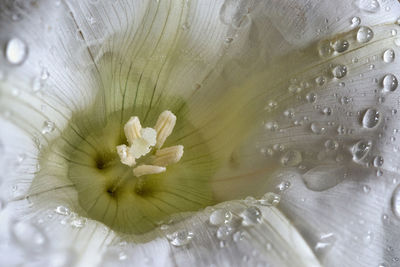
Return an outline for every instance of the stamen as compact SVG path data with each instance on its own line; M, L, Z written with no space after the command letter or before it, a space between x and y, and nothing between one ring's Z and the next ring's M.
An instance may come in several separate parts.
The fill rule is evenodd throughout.
M141 165L133 169L133 174L137 177L139 177L145 175L156 174L161 173L166 171L166 169L167 168L158 166L152 165Z
M129 144L130 145L132 144L134 140L141 137L141 132L140 132L142 128L138 117L134 116L135 117L131 117L124 127L124 132L126 137Z
M174 146L161 149L156 151L154 161L153 159L153 163L154 165L163 166L167 166L176 163L182 158L184 150L183 152L184 147L181 145L176 145L178 146Z
M155 146L157 149L161 148L167 138L172 132L176 122L176 117L172 112L167 110L167 111L162 112L159 117L154 128L156 130L157 134L157 142Z
M125 145L121 145L116 147L117 148L117 152L119 156L122 163L124 164L132 167L133 166L136 164L135 158L129 152L129 147L128 147Z

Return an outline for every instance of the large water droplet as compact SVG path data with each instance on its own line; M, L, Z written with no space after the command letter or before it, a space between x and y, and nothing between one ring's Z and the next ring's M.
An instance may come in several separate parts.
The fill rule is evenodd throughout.
M178 247L183 246L189 244L193 237L193 233L186 230L180 230L166 236L172 245Z
M370 13L375 13L379 11L380 9L380 5L378 1L376 0L358 0L358 7L363 11Z
M362 162L367 156L368 155L370 151L372 146L372 141L360 140L352 146L351 151L353 158L354 161L358 163Z
M221 225L225 223L230 221L232 218L232 213L229 211L222 209L217 209L210 214L209 221L211 225Z
M332 45L332 46L336 52L342 53L342 52L346 51L349 47L349 42L346 40L339 40L335 41Z
M378 125L378 124L380 120L380 115L379 111L375 109L370 108L366 110L362 116L361 123L362 121L362 126L365 128L373 128Z
M383 165L384 161L383 157L381 156L377 156L373 159L373 163L374 167L381 167Z
M28 48L26 44L21 40L17 38L12 38L7 42L5 50L5 56L9 63L14 64L16 65L21 64L26 60L28 53Z
M337 65L331 69L332 74L334 77L339 79L345 77L347 73L347 67L344 65Z
M256 207L254 206L252 206L247 208L239 215L243 218L242 224L245 226L250 226L255 225L261 223L262 218L262 214L260 210Z
M391 202L392 210L396 217L400 219L400 185L398 186L397 186L393 193L391 200Z
M398 81L395 75L391 74L386 74L388 75L385 75L382 81L382 86L384 91L393 91L397 89L398 85Z
M321 191L326 190L335 186L345 179L346 175L345 169L343 166L331 165L321 165L323 166L318 166L306 172L302 177L305 184L310 190L317 191Z
M351 27L354 28L359 26L361 22L361 19L358 17L353 17L351 20Z
M357 32L357 36L356 37L358 42L360 43L364 43L368 42L373 38L374 34L372 30L369 27L361 26Z
M384 62L389 63L393 62L395 58L395 53L393 49L388 49L383 53L382 57Z
M272 192L267 192L263 197L258 200L258 202L260 205L267 206L275 206L279 204L281 198L280 195L276 194Z
M43 123L42 130L42 134L47 134L53 132L55 128L55 123L51 121L47 120Z
M296 166L301 163L302 159L302 157L301 152L300 152L296 150L290 150L286 152L285 152L281 159L281 162L283 166L286 166L291 167Z

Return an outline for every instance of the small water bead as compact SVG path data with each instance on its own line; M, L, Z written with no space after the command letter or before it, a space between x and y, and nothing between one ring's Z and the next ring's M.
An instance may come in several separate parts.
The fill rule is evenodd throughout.
M367 185L364 185L363 188L363 192L367 194L371 191L371 187Z
M380 5L378 1L376 0L358 0L358 7L363 11L370 13L377 13L380 9Z
M288 181L284 181L282 182L277 186L278 190L282 192L288 189L291 185L292 184Z
M398 85L398 81L395 75L391 74L386 74L388 75L385 75L382 81L382 84L383 90L387 92L391 91L395 91L397 89Z
M349 97L344 96L342 97L341 97L339 101L340 101L341 104L349 104L351 100Z
M56 213L61 215L68 216L71 214L71 211L69 210L70 209L64 206L58 206L55 210Z
M232 218L232 213L229 211L222 209L217 209L211 213L209 219L209 223L212 225L221 225L225 223L230 221Z
M334 66L331 70L333 77L338 78L336 79L340 79L346 76L347 72L347 67L344 65L339 64L339 65Z
M327 57L333 54L333 50L329 41L325 40L325 41L320 42L318 46L318 51L320 56L323 57Z
M332 114L332 109L329 107L324 107L322 111L323 114L329 116Z
M234 230L233 228L229 226L223 225L223 226L218 227L216 235L219 240L226 240L233 234Z
M374 167L379 167L383 166L384 160L382 156L376 156L375 158L374 156L373 163Z
M167 234L167 239L169 240L172 245L178 247L186 245L190 243L194 235L193 234L193 233L186 230L180 230L168 235Z
M361 19L358 17L353 17L351 20L351 27L354 28L359 26L361 22Z
M246 208L240 215L241 218L242 216L242 224L245 226L252 226L261 223L262 219L262 213L260 210L260 209L255 206L253 206Z
M362 126L365 128L373 128L377 126L380 120L380 115L379 111L375 109L370 108L366 110L362 116L361 123L362 121Z
M323 76L319 76L315 78L315 83L320 86L324 85L326 81L326 78Z
M75 217L71 219L70 224L72 227L77 228L82 228L87 224L87 220L86 218L76 217L75 215Z
M361 26L357 32L357 34L356 38L359 43L365 43L370 41L374 36L374 34L371 28L365 26Z
M349 48L349 42L346 40L339 40L335 41L332 45L333 49L337 52L341 53L345 51Z
M48 134L54 131L55 127L55 123L51 121L47 120L43 123L42 128L42 134Z
M296 94L300 93L302 90L302 88L300 86L293 84L288 87L288 91L291 93Z
M287 118L292 118L296 115L295 114L293 109L288 109L283 112L284 116L289 117Z
M396 36L397 34L397 30L393 29L391 31L391 36Z
M382 57L384 62L386 63L390 63L394 61L395 57L395 53L393 49L388 49L383 53Z
M302 159L302 157L301 152L300 152L296 150L290 150L286 152L285 152L283 156L281 158L281 164L284 166L291 167L296 166L301 163Z
M372 146L372 142L371 141L361 140L355 144L353 145L351 150L353 161L357 162L358 163L362 161L366 158L370 151Z
M316 94L311 92L312 93L308 93L306 96L306 100L310 103L315 103L316 99L317 99L317 95Z
M326 130L326 128L322 126L319 122L315 122L311 123L310 127L311 131L315 134L323 134Z
M400 219L400 185L398 186L397 186L392 195L391 202L391 204L392 210L395 216Z
M275 131L279 129L279 126L277 122L273 121L265 123L265 128L272 131Z
M324 145L327 151L333 151L338 149L339 145L339 143L335 140L329 139L325 141Z
M245 236L243 232L239 231L238 231L234 233L232 239L233 237L233 241L235 242L238 242L243 240Z
M11 38L7 43L5 49L5 55L8 62L12 64L17 65L22 64L26 59L28 55L28 48L26 44L21 40L17 38Z
M260 205L267 206L274 206L278 205L281 199L280 195L276 194L272 192L267 192L267 193L263 195L263 197L258 200L258 202Z

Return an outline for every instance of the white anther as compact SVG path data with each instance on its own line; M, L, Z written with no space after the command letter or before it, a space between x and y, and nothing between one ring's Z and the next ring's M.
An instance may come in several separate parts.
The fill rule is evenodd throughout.
M121 145L116 147L117 148L117 152L119 156L122 163L126 165L133 167L136 163L135 159L129 151L129 147L128 147L125 145Z
M155 165L162 166L167 166L171 164L177 163L182 157L183 156L184 148L182 145L176 145L178 146L173 146L161 149L156 151L154 159L152 163Z
M157 149L161 148L167 138L172 132L176 122L176 117L171 111L165 110L167 111L162 112L159 117L154 128L156 130L157 134L157 142L155 146Z
M166 168L164 167L152 165L141 165L133 169L133 172L134 176L139 177L145 175L156 174L161 173L166 171Z
M141 129L142 129L139 118L135 116L133 117L131 117L124 127L124 132L126 137L129 144L130 145L132 144L134 140L141 137Z

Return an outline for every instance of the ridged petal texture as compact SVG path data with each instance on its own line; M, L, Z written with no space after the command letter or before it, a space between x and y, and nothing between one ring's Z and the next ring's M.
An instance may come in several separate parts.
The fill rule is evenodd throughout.
M30 1L6 0L0 2L0 167L0 266L396 266L399 261L400 193L399 152L400 4L397 0L284 1L238 0L193 1L167 0L119 1L96 0L51 0ZM134 177L130 167L121 163L115 146L127 144L123 126L133 115L138 117L143 128L154 127L160 114L167 109L177 117L175 126L162 147L184 146L184 154L180 161L169 165L164 173Z

